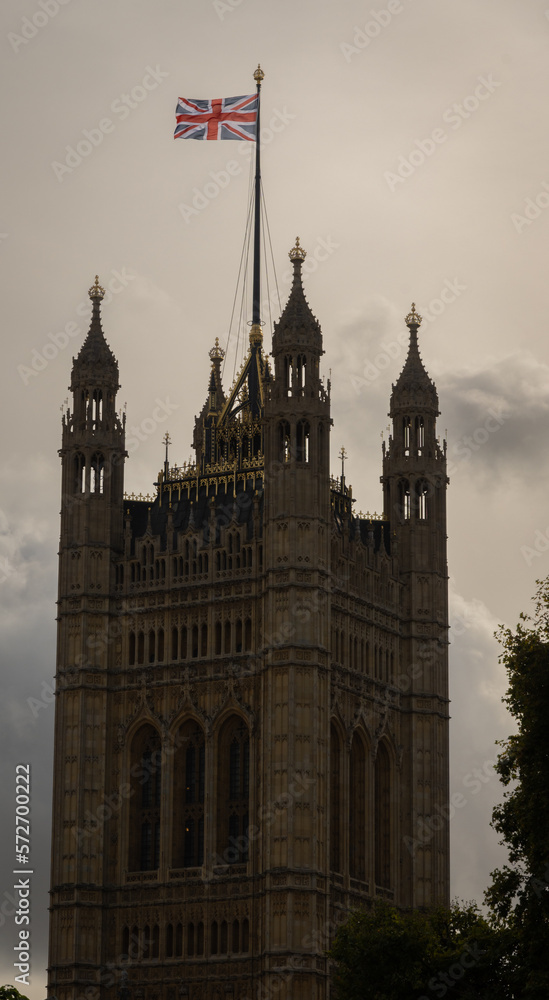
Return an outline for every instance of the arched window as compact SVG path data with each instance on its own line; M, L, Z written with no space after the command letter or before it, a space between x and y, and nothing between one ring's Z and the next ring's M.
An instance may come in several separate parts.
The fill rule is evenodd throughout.
M129 945L130 937L129 926L124 926L122 934L122 961L128 961L130 956L129 955L130 943Z
M161 749L159 733L150 725L144 725L134 736L131 747L131 757L132 765L130 770L132 786L132 792L130 804L130 835L128 868L132 871L145 871L157 869L159 865L160 835L161 760Z
M250 618L245 619L244 638L244 651L250 651L252 647L252 623Z
M200 653L201 657L207 657L208 637L208 628L207 624L203 623L201 627L201 640Z
M93 391L92 402L92 418L94 427L96 427L98 422L100 422L102 418L102 406L103 402L102 395L102 391L97 389Z
M226 721L221 730L218 743L217 850L227 864L246 862L248 857L249 793L249 764L250 756L249 733L246 725L239 717L233 716Z
M203 730L197 722L189 720L178 731L174 786L173 867L198 867L203 864L204 854L204 800L205 778L205 746Z
M224 629L224 653L226 654L231 652L231 625L230 621L226 621Z
M297 425L297 448L296 453L297 461L308 463L309 461L310 425L308 421L300 420Z
M211 925L210 944L210 949L211 955L218 955L218 925L216 921L213 921Z
M406 521L410 520L411 514L411 509L410 486L408 480L401 480L398 485L399 495L399 515L402 520Z
M237 653L242 652L242 620L238 618L236 622L235 635L235 650Z
M285 356L284 361L284 384L289 396L291 395L291 391L293 383L293 360L291 356Z
M415 419L415 427L416 443L417 453L420 457L425 446L425 433L424 422L423 417L417 416Z
M153 629L150 629L148 635L148 662L152 664L155 660L155 633Z
M232 953L237 954L240 950L240 930L239 921L235 919L232 925L232 943L231 947Z
M183 953L183 928L181 923L178 923L176 927L175 946L175 951L176 957L181 957Z
M164 661L164 630L159 628L157 638L157 660L160 664Z
M151 947L151 954L152 958L159 958L159 947L160 933L158 925L154 925L152 930Z
M376 885L387 888L391 887L391 839L392 835L391 814L391 771L389 754L384 743L379 743L375 764L375 877Z
M90 489L92 493L101 494L104 492L104 472L105 464L103 455L99 454L93 454L91 462L91 470Z
M306 356L302 354L297 356L296 363L296 386L301 389L305 388L306 380Z
M129 665L132 666L135 664L136 650L136 639L135 632L131 631L129 635Z
M178 643L179 635L177 627L173 626L172 629L171 655L171 660L177 660L178 656Z
M411 442L410 438L411 432L411 424L410 417L405 416L403 419L403 439L404 453L407 457L410 453L410 446Z
M85 458L82 453L77 453L74 457L74 493L84 493L86 489L86 473Z
M290 443L291 439L290 434L290 424L286 421L281 421L278 425L278 453L279 461L284 463L290 461Z
M166 939L165 952L167 958L172 958L174 953L174 941L173 926L170 922L166 928Z
M137 660L138 664L144 664L144 635L143 631L138 633L137 650Z
M243 953L249 952L249 922L248 918L245 918L242 923L242 932L241 949Z
M416 485L416 502L417 518L423 521L427 520L428 514L428 497L431 495L432 491L429 483L424 480L419 480Z
M198 625L194 624L192 628L192 658L197 658L199 653L198 636Z
M195 930L194 925L192 922L188 924L187 931L187 957L194 957L195 951Z
M199 922L197 926L196 951L196 955L200 956L204 954L204 926L203 922Z
M341 841L340 831L341 823L341 744L338 731L333 723L331 727L330 752L330 869L336 872L342 872Z
M366 755L364 742L359 734L355 732L352 739L350 759L349 819L350 877L365 881L366 865Z
M228 928L227 921L223 920L220 927L220 954L226 955L228 951Z
M222 649L222 627L221 622L215 622L215 655L221 655Z
M181 629L180 654L180 658L183 660L187 659L188 651L187 647L188 643L187 627L183 626Z

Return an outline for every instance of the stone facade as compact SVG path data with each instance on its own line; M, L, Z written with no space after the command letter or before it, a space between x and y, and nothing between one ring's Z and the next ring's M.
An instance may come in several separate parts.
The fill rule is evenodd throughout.
M420 319L412 308L408 358L391 395L392 434L383 455L384 514L380 519L354 515L346 476L333 479L329 469L330 385L320 381L321 330L304 297L301 280L302 251L298 244L291 253L295 274L290 298L273 334L274 372L264 352L260 327L252 326L248 356L229 395L222 390L220 346L213 347L207 399L194 427L195 463L177 468L166 459L152 498L124 498L124 418L117 414L118 366L100 327L101 286L91 288L92 325L72 371L73 404L63 417L62 484L49 990L59 1000L141 997L146 1000L328 999L327 946L349 909L381 897L407 907L449 902L446 500L446 457L434 430L439 398L418 354L417 335Z

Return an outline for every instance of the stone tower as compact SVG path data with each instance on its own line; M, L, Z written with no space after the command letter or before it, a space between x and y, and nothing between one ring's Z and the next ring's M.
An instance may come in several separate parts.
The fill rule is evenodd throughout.
M247 358L227 395L221 383L222 349L214 344L205 402L194 424L195 461L179 467L165 460L153 497L123 497L124 425L114 411L119 369L100 328L98 281L92 289L92 326L72 371L73 408L64 417L51 920L50 994L61 1000L140 997L144 1000L257 1000L276 995L284 1000L329 1000L326 948L350 908L380 897L408 907L448 902L448 747L445 458L436 438L437 393L418 356L416 310L409 315L410 352L390 399L394 431L383 459L384 515L355 515L351 485L329 476L330 386L321 381L322 334L303 293L301 270L305 253L297 242L291 253L295 282L273 336L274 372L264 352L261 327L252 325Z

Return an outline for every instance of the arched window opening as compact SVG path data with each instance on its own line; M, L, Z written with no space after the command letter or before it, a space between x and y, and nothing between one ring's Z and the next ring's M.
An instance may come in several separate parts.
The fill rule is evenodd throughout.
M305 388L306 380L306 356L302 354L297 356L296 365L296 386L301 389Z
M157 869L159 865L160 831L161 763L161 749L159 733L150 725L145 725L137 732L132 742L131 753L132 766L130 770L132 785L130 813L129 869L147 871Z
M224 628L224 653L226 654L231 652L231 625L230 621L226 621Z
M402 520L409 521L411 516L411 505L410 486L408 480L401 480L399 483L399 513Z
M144 664L144 633L139 631L138 636L138 647L137 660L138 664Z
M192 658L197 658L199 650L199 640L198 625L194 624L192 628Z
M248 856L249 790L249 767L250 751L248 730L241 718L233 717L226 721L221 731L218 746L217 840L219 853L227 864L247 862Z
M135 632L131 631L129 635L129 665L132 666L135 664L136 648L136 639Z
M378 747L375 765L375 876L376 886L391 888L391 773L389 753L382 741Z
M341 742L336 728L332 723L331 728L330 753L330 867L333 872L342 872L341 841L340 831L341 819L341 783L340 779L341 767Z
M290 436L290 424L286 421L281 421L278 425L278 453L279 461L283 463L289 462L291 453L290 446L291 437Z
M175 951L176 957L181 957L183 953L183 928L181 923L178 923L176 927L175 947Z
M297 425L297 461L307 463L309 460L310 425L308 421L300 420Z
M417 518L423 521L427 520L428 512L428 505L427 500L431 493L429 485L425 480L421 480L416 485L416 502Z
M86 489L86 473L85 458L82 453L77 453L74 457L74 493L85 493Z
M235 634L235 651L238 653L242 652L242 640L243 636L242 623L241 619L237 619L236 623Z
M364 743L359 735L355 733L352 740L350 760L349 821L350 871L351 877L365 882L366 860L366 756Z
M152 932L152 945L151 950L152 958L159 958L159 948L160 934L158 925L154 925Z
M249 652L252 648L252 623L250 618L245 619L244 638L244 650Z
M197 956L202 956L204 953L204 926L203 922L199 922L197 928L196 948L196 952Z
M155 633L153 629L150 629L148 635L148 662L152 664L155 660Z
M135 924L132 928L130 943L130 948L128 953L131 960L136 960L139 956L139 933L138 928Z
M244 918L242 925L242 933L241 948L243 953L247 953L250 949L249 940L249 922L248 918Z
M240 930L239 921L235 919L232 925L232 938L231 949L234 954L238 953L240 950Z
M215 623L215 655L221 655L222 649L222 625L219 621Z
M207 657L208 639L208 628L207 624L203 623L201 627L201 634L200 653L201 657Z
M284 384L288 395L291 395L291 393L293 382L293 360L291 356L285 356L284 361Z
M424 422L423 417L417 416L415 419L416 445L418 455L421 456L425 445L424 441L425 437L425 433Z
M165 952L167 958L172 958L174 953L174 939L173 926L171 923L166 926L166 939Z
M205 779L205 744L203 731L199 724L193 720L189 720L179 729L175 764L174 791L173 867L198 867L203 864L204 854L204 801Z
M218 955L218 926L217 921L213 921L211 925L210 945L210 949L211 955Z
M221 924L220 931L220 954L226 955L228 951L228 927L227 923L224 919Z
M157 661L161 664L164 660L164 630L159 628L157 639Z
M182 626L181 630L180 653L180 660L186 660L188 655L188 631L186 626Z
M102 421L102 409L103 405L102 390L94 390L92 398L92 419L94 428L97 427L98 422Z
M142 959L147 961L150 957L151 943L151 936L150 929L149 925L145 925L143 932L142 949Z
M173 626L171 636L172 636L171 643L171 660L177 660L178 656L178 643L179 635L177 627Z
M90 489L92 493L101 494L104 492L104 468L105 464L103 455L99 454L93 454L91 462L91 470Z
M195 951L195 929L193 923L189 923L187 929L187 957L194 957Z
M405 416L403 419L403 436L404 454L409 457L410 451L410 446L411 424L410 417Z

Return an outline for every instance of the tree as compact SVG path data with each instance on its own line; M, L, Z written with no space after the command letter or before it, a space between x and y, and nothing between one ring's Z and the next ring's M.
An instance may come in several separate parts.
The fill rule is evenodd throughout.
M505 929L492 928L473 904L454 904L449 908L402 911L383 902L376 902L370 911L356 911L337 933L330 955L335 963L334 982L336 1000L432 1000L444 997L449 991L451 1000L513 1000L505 985L507 944Z
M503 803L493 810L492 825L508 848L509 863L491 873L492 883L484 897L500 926L509 929L516 937L515 971L517 996L530 1000L549 996L549 581L538 582L533 618L523 613L515 631L501 628L498 637L504 650L500 658L507 668L509 685L504 701L517 723L517 732L498 744L503 748L495 768L507 789Z
M28 998L19 992L14 986L9 984L6 984L0 987L0 1000L28 1000Z

